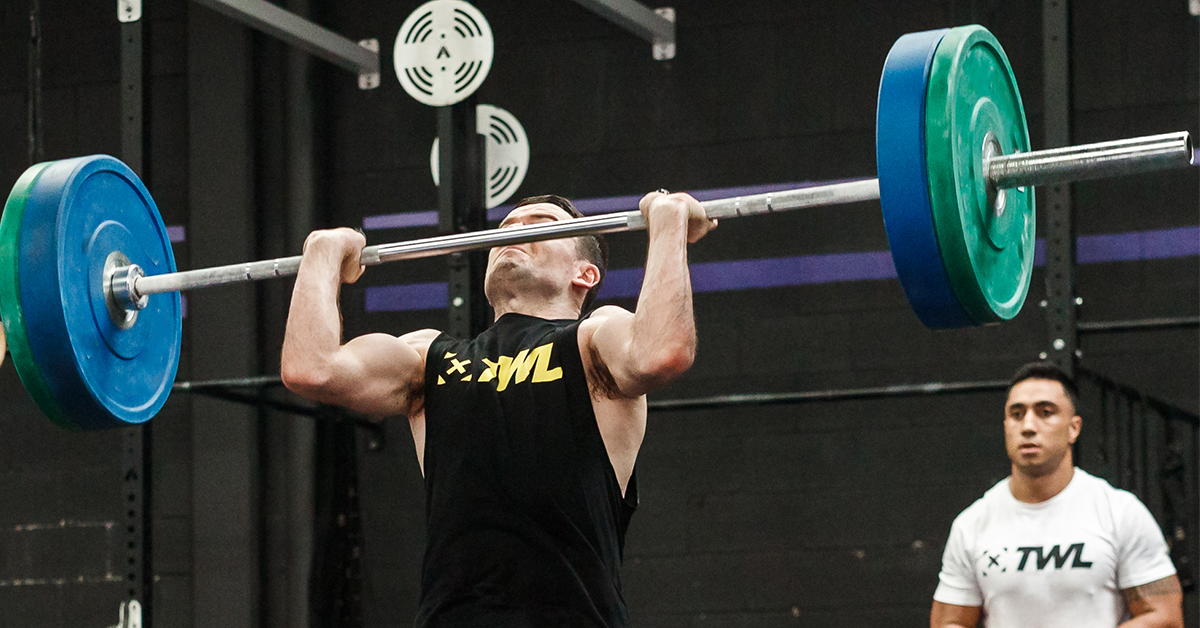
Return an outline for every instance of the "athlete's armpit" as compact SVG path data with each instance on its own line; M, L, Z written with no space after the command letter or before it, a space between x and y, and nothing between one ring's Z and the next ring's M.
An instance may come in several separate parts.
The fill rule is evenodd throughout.
M1130 612L1136 619L1149 613L1155 613L1162 616L1165 621L1161 625L1172 626L1182 626L1182 589L1177 576L1173 575L1168 577L1142 585L1121 590L1122 594Z
M593 398L614 400L624 398L608 366L594 344L589 344L588 351L592 367L593 378L595 381L589 383L589 390Z

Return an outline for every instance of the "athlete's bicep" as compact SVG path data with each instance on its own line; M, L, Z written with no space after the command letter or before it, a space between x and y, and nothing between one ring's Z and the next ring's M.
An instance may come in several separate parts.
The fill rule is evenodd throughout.
M338 382L333 386L338 398L332 402L362 413L378 416L410 414L421 401L424 381L425 353L437 332L423 330L399 337L383 334L369 334L355 338L343 345L337 358L340 376Z
M975 628L980 618L982 608L978 606L961 606L934 601L931 609L930 624L931 628Z

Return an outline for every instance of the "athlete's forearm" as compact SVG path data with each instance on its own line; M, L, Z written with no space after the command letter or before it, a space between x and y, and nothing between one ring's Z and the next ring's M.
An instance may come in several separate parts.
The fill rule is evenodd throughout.
M1157 595L1138 598L1135 603L1129 605L1133 618L1121 624L1117 628L1184 628L1182 609L1182 593L1178 594ZM1126 597L1128 601L1128 591Z
M336 249L313 242L312 248L303 259L294 286L286 327L281 359L281 370L284 382L294 389L312 388L324 385L331 378L334 359L341 345L341 318L338 304L341 282L340 272L341 256Z
M934 601L930 616L930 628L977 628L981 614L981 607L951 605Z
M1118 628L1184 628L1181 613L1173 613L1157 610L1139 615L1119 625Z
M644 372L664 375L669 379L687 370L695 357L696 335L692 306L692 294L687 257L687 211L681 207L679 211L656 211L651 213L648 223L649 242L645 275L631 328L631 345L638 348L635 356Z
M1182 597L1182 589L1177 576L1173 575L1146 584L1121 590L1122 596L1133 618L1119 626L1119 628L1183 628Z

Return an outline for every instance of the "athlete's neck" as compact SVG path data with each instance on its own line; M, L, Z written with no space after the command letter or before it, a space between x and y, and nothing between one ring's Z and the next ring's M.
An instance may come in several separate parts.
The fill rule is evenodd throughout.
M1037 476L1028 475L1022 472L1016 465L1012 465L1012 474L1010 478L1009 487L1014 498L1025 503L1038 503L1043 502L1057 495L1067 487L1073 477L1074 469L1072 456L1068 453L1056 469L1048 474Z
M577 319L580 314L579 305L562 299L555 299L547 300L540 297L535 299L523 298L515 296L492 304L495 312L496 321L505 313L514 313L551 320L560 319Z

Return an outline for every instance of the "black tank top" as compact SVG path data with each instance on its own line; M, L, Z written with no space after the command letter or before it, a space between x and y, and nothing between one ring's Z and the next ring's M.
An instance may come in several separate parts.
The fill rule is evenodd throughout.
M631 477L623 499L594 415L577 341L578 321L544 319L509 313L472 341L461 341L442 334L431 344L426 360L424 469L427 504L427 543L422 569L422 589L416 624L419 628L517 628L624 627L630 625L619 574L626 529L637 502L635 479Z

